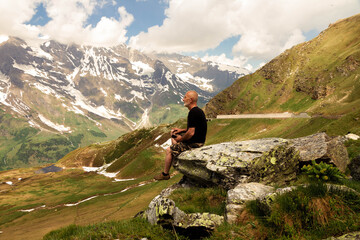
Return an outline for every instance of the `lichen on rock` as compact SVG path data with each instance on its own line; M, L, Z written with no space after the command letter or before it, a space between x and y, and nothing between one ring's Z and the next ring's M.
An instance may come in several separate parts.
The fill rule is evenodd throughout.
M296 176L299 171L299 153L294 147L290 147L286 144L275 147L273 150L254 160L251 166L250 171L250 181L259 182L270 185L278 184L279 185L284 185L296 179Z

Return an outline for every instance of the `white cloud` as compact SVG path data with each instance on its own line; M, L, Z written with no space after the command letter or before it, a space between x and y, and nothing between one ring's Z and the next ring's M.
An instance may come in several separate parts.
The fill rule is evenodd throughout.
M175 52L188 51L186 52L206 50L215 47L222 41L231 36L233 27L226 21L230 19L225 15L231 11L233 0L201 0L191 1L169 0L169 6L165 12L166 18L161 26L154 26L148 29L147 33L143 32L138 35L130 39L130 45L145 50L149 50Z
M35 9L36 5L41 1L37 0L29 0L25 1L17 0L1 0L0 5L0 34L4 35L13 36L18 36L26 39L35 37L39 34L39 30L35 27L30 27L22 23L29 21L35 13Z
M213 62L231 66L238 66L246 68L248 67L246 64L247 60L246 58L242 56L238 57L234 57L233 59L227 58L225 54L220 54L222 55L215 56L211 56L207 55L201 58L204 61L211 61ZM248 70L250 70L249 68Z
M53 19L41 28L41 30L53 39L55 39L64 43L75 43L87 45L106 46L114 45L125 42L127 40L126 33L126 28L133 22L133 17L131 14L127 13L124 7L119 7L118 11L120 15L120 19L102 17L100 21L93 27L90 25L84 26L88 18L94 11L97 6L97 2L89 0L82 0L80 4L71 0L63 1L65 0L52 0L47 5L48 16ZM101 2L102 6L105 3Z
M114 1L104 0L97 1L93 0L29 0L25 1L19 0L1 0L1 8L6 8L6 10L2 9L0 17L0 34L17 36L29 42L38 40L39 35L46 36L51 39L54 39L63 43L73 43L89 45L108 46L126 42L126 28L132 23L134 19L132 15L128 13L124 7L119 7L117 12L121 15L119 19L102 17L96 26L86 25L88 18L93 14L95 10L105 6L107 3L114 4ZM32 26L26 23L34 16L36 7L41 3L44 4L48 17L52 19L45 26Z
M182 0L169 0L169 6L166 10L166 18L161 26L154 26L130 39L130 45L143 50L150 50L168 52L196 52L214 48L227 38L235 36L242 36L233 48L233 55L238 56L244 56L248 58L253 58L265 61L269 60L288 48L305 40L305 33L311 30L321 31L331 23L341 18L345 18L358 13L360 8L360 0L354 0L270 0L194 0L190 1Z

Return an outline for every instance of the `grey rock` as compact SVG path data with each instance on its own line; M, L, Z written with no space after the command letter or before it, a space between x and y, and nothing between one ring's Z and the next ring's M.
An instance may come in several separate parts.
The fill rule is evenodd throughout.
M340 171L345 172L346 168L349 163L348 153L344 145L341 137L330 138L326 133L319 133L308 136L294 139L290 140L290 146L294 146L299 152L301 161L321 160L328 163L332 163L338 167Z
M240 182L247 182L249 175L249 168L251 167L253 160L258 158L275 147L281 145L286 144L287 140L276 138L268 138L270 139L252 140L237 142L229 142L202 147L181 153L174 162L174 167L185 175L201 182L205 182L222 186L228 189L230 189Z
M325 239L328 240L360 240L360 231L356 232L350 233L348 233L339 237L332 237Z
M145 218L152 224L157 224L167 226L171 226L183 229L187 229L191 228L195 232L196 228L205 229L208 231L212 231L217 226L224 222L224 217L215 214L205 213L197 213L187 214L175 206L175 204L173 200L163 197L159 195L153 199L149 205L147 210L141 216Z
M221 186L227 189L233 189L238 183L253 182L261 182L267 184L273 185L277 184L282 185L286 184L294 180L299 172L299 166L300 162L307 162L313 160L323 161L335 164L340 170L344 172L349 162L347 151L340 137L336 138L331 138L324 133L318 133L312 135L300 138L292 139L270 138L237 142L228 142L206 146L181 153L174 161L174 168L190 178L203 183Z
M244 209L246 201L255 200L261 198L274 191L273 187L258 183L254 182L250 183L242 183L238 184L235 188L228 191L227 194L226 219L227 222L231 223L235 223L237 219L237 216L240 210Z

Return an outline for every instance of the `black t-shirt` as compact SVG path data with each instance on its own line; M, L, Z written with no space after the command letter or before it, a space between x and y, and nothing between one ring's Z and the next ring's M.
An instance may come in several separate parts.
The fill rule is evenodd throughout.
M195 132L193 136L188 140L185 142L192 143L204 143L206 138L207 128L207 123L205 115L203 111L198 107L194 107L189 111L187 121L187 129L191 128L195 128Z

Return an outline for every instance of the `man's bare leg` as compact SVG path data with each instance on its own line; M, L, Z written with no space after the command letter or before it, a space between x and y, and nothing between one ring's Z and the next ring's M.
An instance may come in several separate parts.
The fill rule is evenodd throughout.
M165 160L164 171L165 174L169 174L169 172L171 167L172 161L172 157L171 150L172 149L168 148L166 150Z

